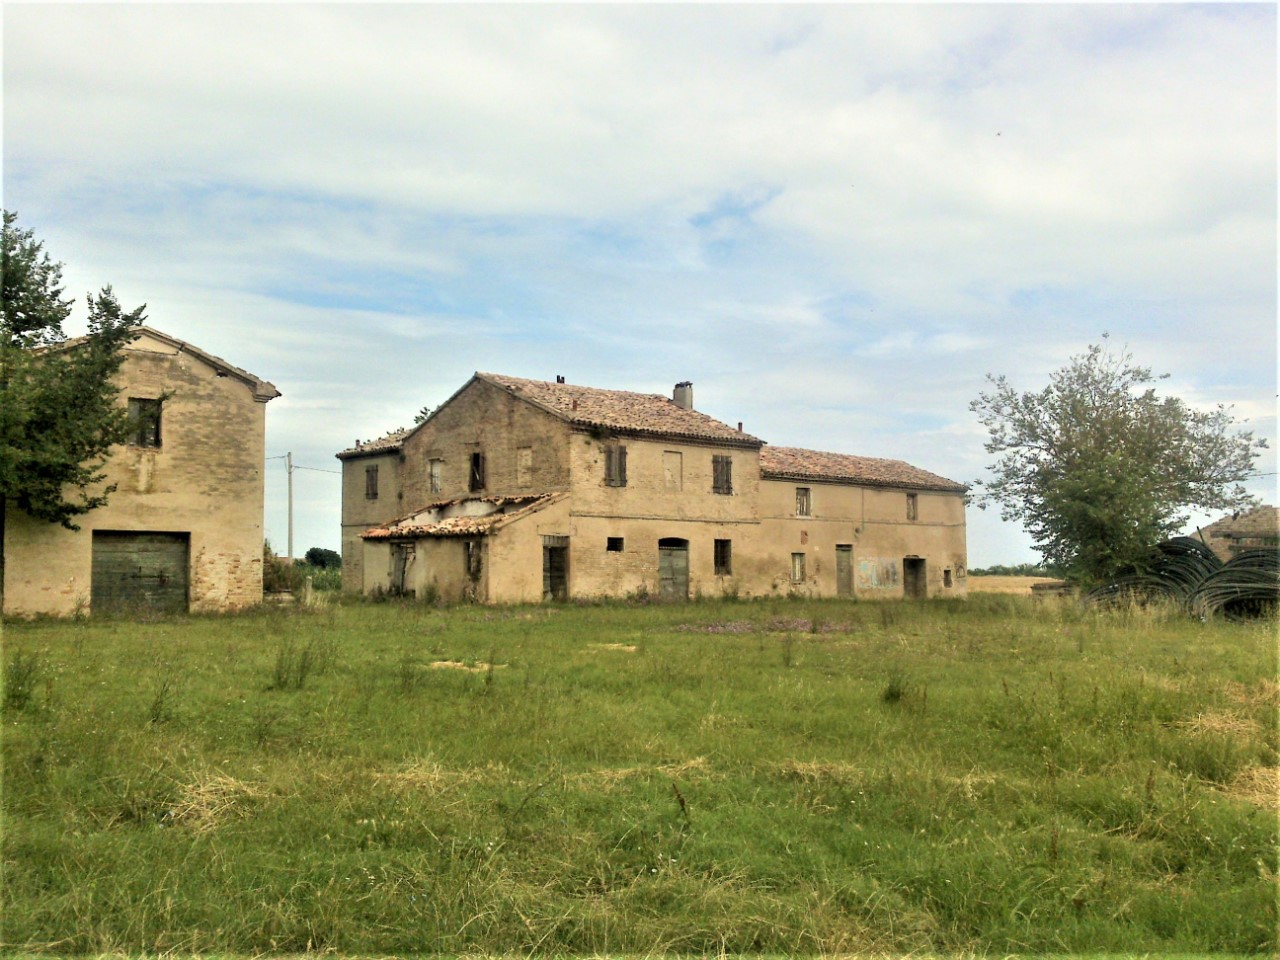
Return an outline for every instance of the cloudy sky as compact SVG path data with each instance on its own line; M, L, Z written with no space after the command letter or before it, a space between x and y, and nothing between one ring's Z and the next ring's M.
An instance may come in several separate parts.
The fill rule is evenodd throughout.
M698 408L774 443L902 459L966 483L985 475L984 433L967 407L993 371L1030 390L1104 332L1170 378L1164 387L1197 405L1228 404L1271 444L1252 490L1275 503L1277 259L1277 26L1275 5L658 5L7 5L3 9L3 201L66 267L68 291L81 295L111 282L126 307L146 302L151 324L273 381L285 395L268 406L268 455L295 457L295 550L339 544L338 450L411 422L417 409L443 401L476 370L656 393L692 379ZM1035 559L1022 531L970 509L970 565ZM266 533L281 548L286 540L285 465L268 461Z

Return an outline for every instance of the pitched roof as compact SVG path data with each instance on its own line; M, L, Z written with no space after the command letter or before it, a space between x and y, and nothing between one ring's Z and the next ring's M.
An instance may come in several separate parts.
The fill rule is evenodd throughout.
M858 456L787 447L764 446L761 450L760 458L762 478L767 479L842 481L878 486L902 487L953 492L962 492L966 489L964 485L913 466L903 461Z
M496 374L476 372L475 377L507 391L574 425L600 428L634 434L708 441L738 446L759 447L763 441L700 412L682 407L666 396L524 379Z
M339 459L344 459L395 452L400 449L403 441L414 430L407 428L399 428L379 438L368 441L357 440L355 446L346 449L336 454Z
M424 537L455 537L485 535L497 527L534 512L566 496L563 492L510 497L494 496L440 500L427 504L412 514L367 530L360 535L362 539L372 540L410 539ZM473 505L492 511L479 515L455 512L452 516L443 516L453 510L465 510Z
M1225 517L1204 528L1202 532L1209 537L1239 539L1276 538L1280 531L1280 508L1268 505L1262 505L1243 513Z
M244 382L253 392L255 399L265 402L282 395L280 391L271 383L191 344L149 326L141 326L135 329L139 336L145 335L170 347L178 354L188 354L196 357L223 374L231 376ZM62 349L73 348L89 339L83 336L69 339L50 349ZM139 338L134 336L132 343Z

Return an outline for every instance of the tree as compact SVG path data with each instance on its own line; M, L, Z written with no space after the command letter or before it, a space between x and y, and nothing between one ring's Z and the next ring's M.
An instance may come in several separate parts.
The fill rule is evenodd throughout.
M1040 392L1018 393L1004 376L987 376L992 387L969 405L990 433L984 450L1000 456L991 468L994 477L976 497L979 507L999 503L1003 519L1021 522L1047 563L1062 566L1073 579L1087 583L1101 582L1129 569L1143 569L1158 542L1175 534L1188 520L1188 509L1237 509L1254 502L1240 483L1253 473L1253 462L1267 442L1239 429L1228 408L1220 406L1209 412L1192 409L1176 397L1160 397L1150 385L1158 380L1149 368L1137 366L1127 348L1116 353L1104 342L1069 360Z
M341 567L341 556L338 552L327 548L313 547L307 550L305 554L305 561L308 565L320 569L336 569Z
M106 503L115 486L100 487L108 449L127 438L128 419L112 380L123 360L122 348L136 337L136 329L145 321L144 306L125 313L109 286L88 297L88 334L70 341L62 328L74 301L63 296L62 265L52 260L30 230L18 229L16 213L3 211L3 318L0 322L0 596L3 591L3 551L5 516L10 503L34 518L78 530L72 519Z

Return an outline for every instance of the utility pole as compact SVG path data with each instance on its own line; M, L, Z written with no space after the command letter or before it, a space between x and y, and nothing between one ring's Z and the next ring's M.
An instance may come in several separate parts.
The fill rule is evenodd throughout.
M287 452L286 459L288 486L288 558L291 568L294 561L294 548L293 535L294 531L293 514L293 470L292 452Z

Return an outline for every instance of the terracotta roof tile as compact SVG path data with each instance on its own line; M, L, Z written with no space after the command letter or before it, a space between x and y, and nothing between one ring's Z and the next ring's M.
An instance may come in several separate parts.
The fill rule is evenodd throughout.
M403 441L413 430L406 428L400 428L374 440L366 441L357 441L355 446L339 452L336 456L340 459L344 459L371 455L382 454L399 450Z
M546 493L511 497L492 496L435 501L400 519L367 530L360 535L363 540L378 540L427 537L453 537L485 535L497 526L534 512L566 495L562 493ZM493 507L493 512L477 516L453 516L442 519L432 519L423 515L437 513L450 507L462 506L469 503L482 503Z
M761 471L763 479L782 479L848 481L879 486L887 486L962 492L966 489L964 485L913 466L903 461L825 452L786 447L764 446L760 452Z
M1276 538L1280 533L1280 510L1273 506L1263 505L1243 513L1225 517L1204 528L1202 532L1209 537L1241 539Z
M764 442L696 410L684 409L667 396L531 380L488 373L476 373L477 377L509 391L576 425L609 429L639 434L717 441L733 445L757 447Z

